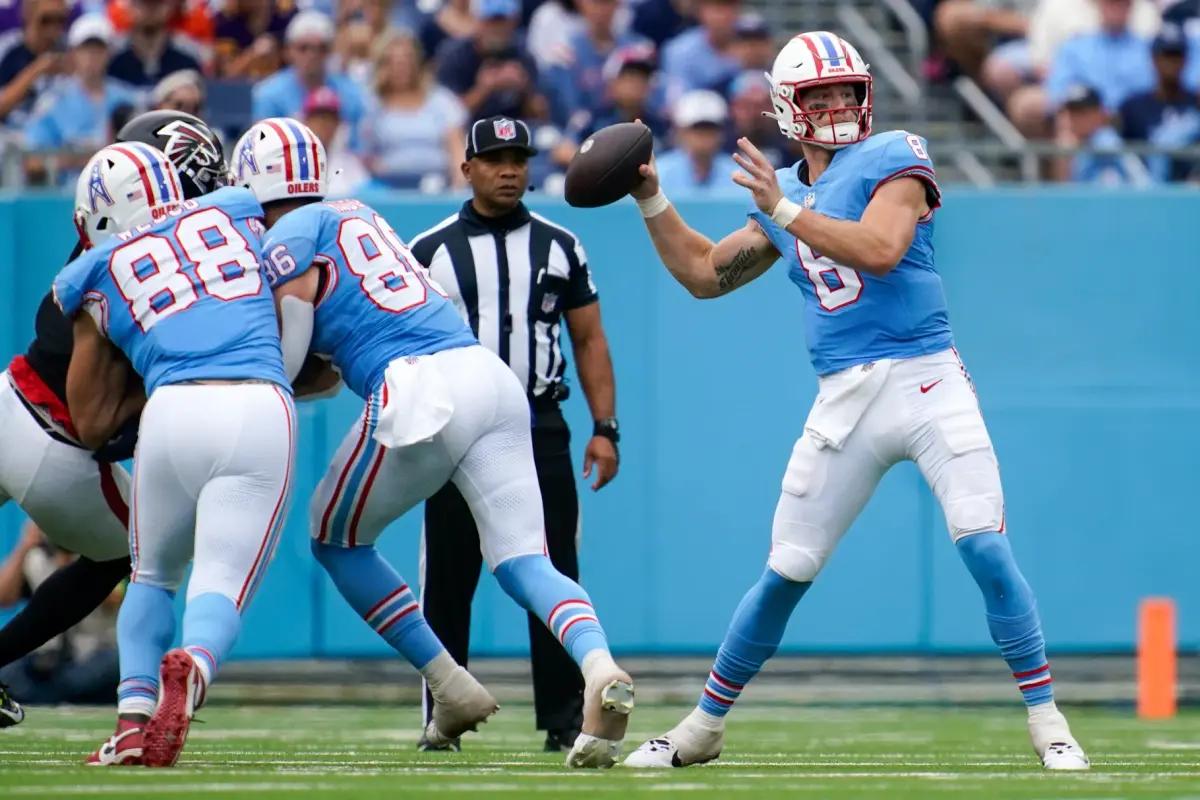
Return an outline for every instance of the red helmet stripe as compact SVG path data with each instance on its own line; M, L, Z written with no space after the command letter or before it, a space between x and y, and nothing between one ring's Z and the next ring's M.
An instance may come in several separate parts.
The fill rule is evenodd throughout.
M839 46L847 62L848 67L853 70L856 69L853 59L850 53L845 40L838 37L837 40Z
M314 172L314 180L320 180L320 164L318 156L318 148L315 139L310 144L311 152L311 156Z
M136 165L146 196L147 204L152 206L157 205L157 201L149 175L145 163L132 152L125 148L114 145L111 149L116 151L128 158Z
M801 39L809 50L813 57L816 70L816 77L821 77L823 69L823 61L816 44L808 33L795 37Z
M284 131L277 123L268 120L264 123L272 129L278 136L283 144L284 150L285 172L285 177L286 181L291 182L295 179L293 177L294 171L292 161L292 145L290 140Z

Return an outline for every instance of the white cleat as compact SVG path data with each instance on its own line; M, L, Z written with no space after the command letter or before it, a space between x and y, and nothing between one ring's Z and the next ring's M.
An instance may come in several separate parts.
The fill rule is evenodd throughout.
M1031 711L1029 718L1029 730L1034 749L1046 770L1078 771L1090 769L1090 760L1071 734L1068 724L1063 714L1052 703L1045 706L1035 706Z
M662 768L683 767L707 763L717 758L722 751L724 738L724 727L712 729L693 723L689 716L673 729L662 736L645 742L625 759L624 766L634 768Z
M458 666L449 678L435 690L431 687L434 703L432 717L425 730L425 739L434 746L448 745L467 731L473 731L499 709L498 703L486 688L481 684L463 666Z
M581 733L577 738L566 758L566 766L576 768L608 768L614 765L619 757L630 714L634 707L634 685L629 675L614 665L585 686L584 718Z

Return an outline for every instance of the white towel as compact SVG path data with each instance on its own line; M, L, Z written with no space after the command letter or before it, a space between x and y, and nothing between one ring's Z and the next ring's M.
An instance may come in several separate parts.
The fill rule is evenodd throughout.
M379 443L389 448L403 447L431 439L443 429L453 415L454 405L447 382L431 356L409 356L393 360L385 372L386 401L381 409L374 437Z
M848 437L882 388L890 371L893 362L887 359L857 366L820 378L818 397L805 423L805 429L817 442L818 446L840 450Z

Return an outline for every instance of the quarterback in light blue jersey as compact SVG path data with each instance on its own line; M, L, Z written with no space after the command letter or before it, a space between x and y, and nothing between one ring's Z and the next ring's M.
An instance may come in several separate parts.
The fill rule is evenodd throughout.
M452 480L462 492L478 525L483 556L504 590L525 609L541 618L579 665L585 679L584 728L566 759L572 767L605 767L614 764L633 704L632 680L611 658L604 631L585 591L554 568L546 554L544 515L535 471L526 392L506 364L477 342L467 325L379 213L357 200L324 201L328 177L324 148L309 128L290 118L272 118L252 126L233 150L233 175L262 201L269 228L261 252L279 309L287 374L318 390L336 386L335 370L366 404L362 415L345 437L309 505L313 552L356 613L425 676L435 704L424 738L441 747L485 720L499 708L491 694L451 657L425 621L413 591L376 549L375 542L386 526ZM332 367L305 370L306 363L329 361Z
M273 299L259 269L263 209L245 188L220 188L198 198L183 198L176 168L158 149L137 141L106 146L89 161L76 187L76 221L86 252L64 268L53 283L54 297L74 327L74 348L67 377L68 404L90 395L77 384L98 370L87 365L103 347L117 346L144 382L146 397L135 458L129 532L133 574L117 623L121 674L117 730L88 760L89 765L173 766L185 743L191 719L241 630L241 615L262 581L279 540L291 491L295 428L291 390L284 372ZM175 634L174 598L191 563L181 647L168 651Z
M941 505L954 546L983 593L988 629L1011 670L1028 710L1028 726L1034 750L1046 769L1085 770L1090 764L1056 705L1035 598L1015 563L1005 529L1003 496L997 462L970 379L954 347L942 284L935 267L932 243L933 216L942 199L925 139L900 130L871 135L872 78L855 47L830 32L818 31L795 36L780 52L769 75L774 116L784 136L799 142L805 158L777 172L749 140L740 139L734 182L750 191L755 204L746 226L715 243L689 227L661 192L653 162L640 168L644 179L634 194L656 249L671 274L698 298L718 297L756 279L782 257L803 296L804 333L819 383L818 397L788 462L773 523L771 551L765 573L739 604L695 709L674 729L645 743L624 761L631 767L680 767L712 760L721 754L726 716L745 687L777 649L791 614L888 469L902 460L915 461Z

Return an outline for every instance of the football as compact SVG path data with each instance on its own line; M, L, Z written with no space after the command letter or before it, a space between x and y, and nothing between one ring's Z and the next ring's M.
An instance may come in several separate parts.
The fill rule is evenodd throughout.
M630 192L642 179L638 169L641 165L649 163L653 148L653 137L649 128L639 122L615 124L602 129L584 141L568 166L565 181L565 198L570 205L578 207L597 207L611 204Z

